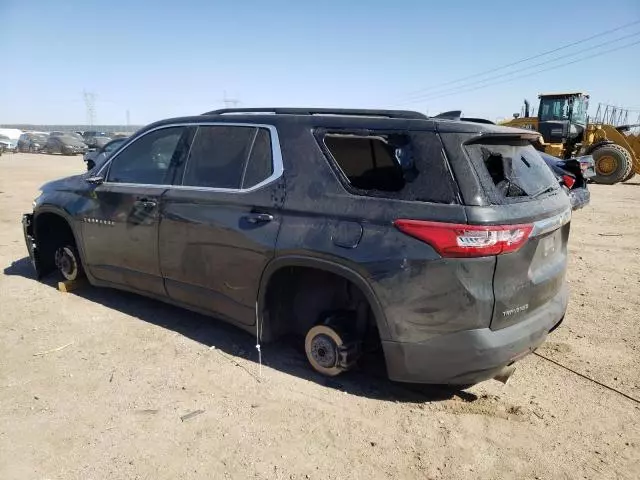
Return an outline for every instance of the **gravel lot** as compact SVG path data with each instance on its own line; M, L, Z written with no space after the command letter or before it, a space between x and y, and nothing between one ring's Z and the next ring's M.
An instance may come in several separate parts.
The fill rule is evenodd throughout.
M517 479L640 478L640 404L537 356L524 358L506 387L492 380L455 395L438 389L392 384L375 370L353 373L328 381L310 371L301 352L288 345L265 346L261 373L252 336L214 320L135 295L87 286L70 294L58 292L53 277L42 283L35 281L22 236L20 214L29 210L42 182L83 171L81 157L3 154L0 165L0 479L27 479L322 478ZM540 350L541 354L591 378L640 399L640 177L616 186L592 186L592 205L573 215L569 276L572 295L566 320Z

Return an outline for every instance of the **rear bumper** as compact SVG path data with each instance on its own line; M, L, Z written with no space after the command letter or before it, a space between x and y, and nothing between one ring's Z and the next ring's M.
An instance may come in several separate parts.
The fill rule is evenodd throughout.
M469 330L438 336L419 343L407 343L388 341L382 341L389 378L396 381L416 383L454 384L472 384L492 378L503 368L530 353L543 343L550 331L557 327L564 317L568 299L566 285L554 299L520 323L495 331L488 328Z

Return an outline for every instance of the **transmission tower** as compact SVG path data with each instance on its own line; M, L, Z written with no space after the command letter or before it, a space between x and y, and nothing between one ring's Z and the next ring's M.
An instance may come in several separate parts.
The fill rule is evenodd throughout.
M222 101L224 104L225 108L234 108L238 106L241 103L240 100L232 98L228 98L227 96L227 92L225 90L223 93L223 97Z
M85 104L86 114L86 120L89 127L93 127L95 122L95 104L96 94L85 90L83 94Z

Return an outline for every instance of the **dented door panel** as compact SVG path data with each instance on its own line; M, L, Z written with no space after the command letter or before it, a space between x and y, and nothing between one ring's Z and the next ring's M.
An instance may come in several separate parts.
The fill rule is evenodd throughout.
M276 184L257 191L241 193L225 193L205 190L171 189L164 197L159 236L160 266L168 295L174 299L218 314L244 324L253 324L255 320L255 307L260 277L266 265L274 255L275 243L282 222L277 202L273 202L273 192L278 189ZM259 215L266 215L261 220Z

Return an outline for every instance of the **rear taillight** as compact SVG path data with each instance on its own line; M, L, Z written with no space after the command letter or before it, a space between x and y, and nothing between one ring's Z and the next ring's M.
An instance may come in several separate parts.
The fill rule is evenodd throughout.
M565 186L566 184L567 188L571 189L575 183L575 178L569 175L564 175L563 174L562 179Z
M487 226L443 223L417 220L398 219L394 221L394 225L402 232L430 244L442 257L476 257L496 255L515 251L525 244L533 228L530 224Z

